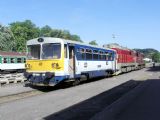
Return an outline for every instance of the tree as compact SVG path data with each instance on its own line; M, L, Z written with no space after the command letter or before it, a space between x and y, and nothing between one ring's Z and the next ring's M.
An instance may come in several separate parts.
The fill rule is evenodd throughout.
M56 29L52 29L51 27L47 25L41 28L36 27L36 25L29 20L26 20L22 22L14 22L10 24L9 25L10 28L12 32L15 39L16 47L15 46L16 50L17 51L22 52L26 51L26 41L28 40L42 36L47 37L53 37L66 39L82 42L82 41L78 35L74 35L70 34L71 33L67 30Z
M63 30L61 33L61 37L65 39L71 39L71 35L69 31L67 30Z
M83 42L79 36L77 35L71 35L70 41L71 40L81 42Z
M9 28L4 26L0 25L0 50L7 51L11 51L15 50L15 43L16 43L12 32Z
M61 38L63 38L62 34L62 30L54 29L53 28L50 34L50 37Z
M47 25L43 27L40 29L40 36L49 37L51 36L52 28L49 26Z
M96 42L96 40L92 40L94 41L90 41L89 44L94 45L98 45Z
M70 34L71 33L67 30L63 30L53 29L52 30L50 34L51 37L61 38L75 41L82 42L83 42L78 35L74 35Z
M11 23L9 27L10 27L10 28L13 33L14 37L16 41L16 50L19 51L23 51L23 53L26 49L26 41L40 36L40 31L38 27L29 20L25 20L24 22L17 22Z
M152 56L152 60L155 62L160 62L160 53L159 52L155 52Z

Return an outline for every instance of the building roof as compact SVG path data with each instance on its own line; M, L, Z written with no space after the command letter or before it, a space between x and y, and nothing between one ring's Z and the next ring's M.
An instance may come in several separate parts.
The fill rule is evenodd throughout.
M26 56L26 53L14 52L12 52L0 51L0 56Z

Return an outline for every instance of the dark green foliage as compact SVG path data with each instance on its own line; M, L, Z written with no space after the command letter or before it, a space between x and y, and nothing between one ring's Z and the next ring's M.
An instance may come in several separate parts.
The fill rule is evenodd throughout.
M49 26L47 25L43 27L40 29L40 36L49 37L51 36L52 28Z
M160 62L160 53L159 52L155 52L152 56L152 60L155 62Z
M82 41L78 35L74 35L70 34L71 33L67 30L52 29L51 27L47 25L41 28L38 28L33 22L29 20L25 20L24 22L15 22L10 24L9 26L12 32L13 32L13 37L14 35L16 45L15 50L20 52L24 52L26 49L26 41L31 39L44 36L45 37L53 37L66 39L82 42ZM4 45L3 43L2 45Z
M25 51L26 42L27 40L35 38L39 36L40 32L39 28L29 20L27 20L23 22L15 22L10 24L10 28L13 33L14 36L16 41L16 51Z
M7 27L0 25L0 50L5 51L12 51L16 49L15 46L16 48L16 42L13 34L11 30Z
M82 42L82 41L78 35L74 35L70 34L71 33L67 30L52 29L48 26L44 26L46 27L42 27L41 30L41 35L46 37L50 37L61 38L75 41Z
M94 41L89 42L89 44L94 45L98 45L96 41L97 40L92 40Z
M83 42L78 35L71 35L70 40L79 41L79 42Z

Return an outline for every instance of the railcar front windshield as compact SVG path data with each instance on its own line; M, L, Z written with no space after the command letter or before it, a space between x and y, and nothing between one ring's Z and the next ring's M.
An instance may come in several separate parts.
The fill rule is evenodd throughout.
M42 59L60 59L61 55L61 44L59 43L45 43L47 44L43 44L42 47Z
M32 60L33 59L40 59L40 47L41 49L40 45L28 45L27 47L28 51L27 58Z

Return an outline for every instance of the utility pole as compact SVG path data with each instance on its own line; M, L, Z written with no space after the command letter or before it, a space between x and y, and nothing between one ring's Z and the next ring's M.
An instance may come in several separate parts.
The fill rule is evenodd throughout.
M115 34L112 34L113 41L114 40L115 40L116 37Z

